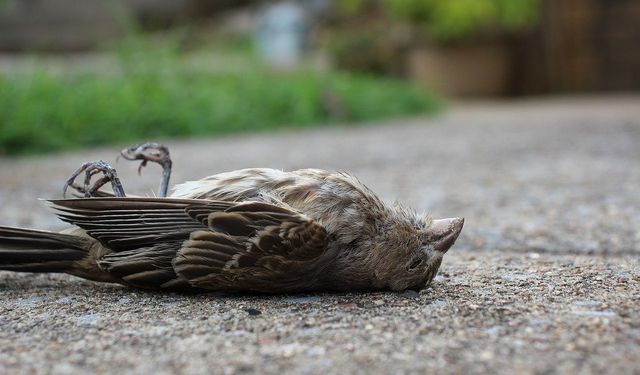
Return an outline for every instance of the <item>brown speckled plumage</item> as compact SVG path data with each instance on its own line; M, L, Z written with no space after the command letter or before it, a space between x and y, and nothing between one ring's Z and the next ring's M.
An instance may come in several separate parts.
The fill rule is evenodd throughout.
M65 272L93 280L115 282L146 289L247 291L271 293L307 291L423 288L433 279L445 253L453 244L462 228L463 219L435 220L402 207L385 205L374 193L352 176L315 169L306 169L290 172L268 169L245 169L216 175L178 185L169 198L94 198L51 201L60 218L75 226L61 234L4 227L0 227L0 269L37 272Z

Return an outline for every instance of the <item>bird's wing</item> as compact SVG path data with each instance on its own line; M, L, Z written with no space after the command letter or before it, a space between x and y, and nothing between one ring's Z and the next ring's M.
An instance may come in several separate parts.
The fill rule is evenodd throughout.
M127 285L147 289L167 289L176 291L193 289L186 279L179 277L173 269L172 262L181 246L183 241L168 241L155 244L151 246L111 253L105 255L97 261L101 269L102 269L121 282Z
M73 199L53 200L49 201L57 211L58 217L64 221L85 229L89 235L97 239L105 246L117 252L152 246L159 243L184 240L188 239L191 232L206 229L206 224L200 219L201 215L217 211L224 211L238 203L187 199L153 198L86 198L84 199ZM193 217L188 212L193 212Z
M99 260L100 266L115 277L130 285L145 288L184 289L190 287L207 289L271 292L301 290L314 279L314 273L323 272L322 256L327 250L327 233L323 226L301 214L288 209L261 202L228 202L191 199L157 198L87 198L50 201L61 219L86 230L88 234L115 251Z
M236 205L223 211L209 213L206 217L207 229L193 232L178 253L173 262L175 272L195 287L207 289L238 290L264 292L284 292L304 289L311 286L316 273L323 271L321 257L326 252L328 237L325 228L317 222L305 216L287 209L264 203L251 202Z

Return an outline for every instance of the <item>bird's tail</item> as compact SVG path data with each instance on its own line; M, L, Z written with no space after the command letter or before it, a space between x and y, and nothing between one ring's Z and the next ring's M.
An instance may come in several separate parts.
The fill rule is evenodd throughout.
M46 231L0 226L0 270L7 270L23 272L67 272L73 267L75 262L87 257L90 244L87 239L77 236Z

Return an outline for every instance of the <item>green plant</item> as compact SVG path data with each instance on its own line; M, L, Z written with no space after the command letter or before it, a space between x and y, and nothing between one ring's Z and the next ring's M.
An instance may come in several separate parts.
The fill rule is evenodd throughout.
M386 28L382 25L370 25L366 28L355 28L349 27L333 30L333 36L327 46L335 64L340 68L350 71L364 72L374 74L385 74L394 71L395 66L398 64L396 51L393 43L385 32Z
M249 64L236 64L224 69L212 68L210 64L194 64L191 58L200 56L201 51L194 51L189 54L180 53L180 45L183 35L177 32L161 42L154 41L139 33L132 33L104 55L116 61L115 69L88 72L72 68L53 74L41 68L35 59L32 67L18 73L0 74L0 154L19 154L45 152L109 143L126 143L165 137L192 137L251 131L266 131L277 128L317 126L339 122L355 122L432 113L440 107L439 101L429 92L399 81L335 72L320 73L311 71L273 72L256 62L247 50L233 50L231 55L249 60ZM230 52L219 48L214 56L217 62ZM207 62L212 55L204 55Z
M262 70L232 73L217 73L181 69L179 62L156 63L145 66L129 66L119 75L77 74L54 75L39 71L23 74L0 76L0 154L19 154L52 151L100 144L134 142L161 137L190 137L250 131L264 131L276 128L316 126L338 121L364 121L434 112L438 107L438 101L429 93L400 82L339 73L322 74L309 72L278 74Z
M340 8L348 15L353 15L371 8L374 3L386 14L390 17L401 21L408 22L422 29L435 39L445 41L467 37L484 28L498 28L510 31L523 29L535 24L539 15L540 7L540 0L380 0L376 1L358 0L339 0Z

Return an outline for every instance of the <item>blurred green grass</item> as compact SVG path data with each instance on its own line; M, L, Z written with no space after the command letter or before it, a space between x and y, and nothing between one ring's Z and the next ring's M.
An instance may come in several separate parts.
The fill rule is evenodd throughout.
M0 75L0 154L31 154L113 143L136 142L157 138L207 136L237 132L260 131L284 127L293 128L319 126L334 123L353 123L432 113L438 110L440 102L433 94L399 81L335 72L320 73L311 71L275 72L257 67L235 71L208 71L187 66L176 58L146 53L120 57L119 72L106 74L91 72L80 73L69 71L55 74L36 67L19 73Z

